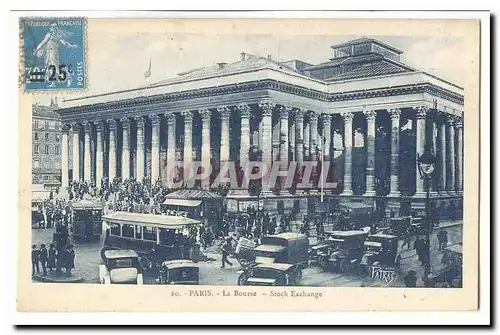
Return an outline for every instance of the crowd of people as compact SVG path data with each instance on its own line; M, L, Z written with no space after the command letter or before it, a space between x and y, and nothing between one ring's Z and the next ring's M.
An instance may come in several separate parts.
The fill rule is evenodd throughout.
M41 244L39 250L36 244L32 245L31 255L32 265L32 276L42 273L44 277L48 275L47 270L52 274L54 271L57 276L64 268L65 270L66 276L71 276L71 272L75 267L75 253L73 245L69 244L63 248L57 249L55 244L51 243L48 250L45 244Z

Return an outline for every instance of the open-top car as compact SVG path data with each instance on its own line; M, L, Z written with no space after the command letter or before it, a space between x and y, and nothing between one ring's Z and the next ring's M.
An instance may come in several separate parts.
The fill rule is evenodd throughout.
M168 261L164 261L160 267L159 276L159 284L176 284L195 285L199 285L199 268L193 261L189 260L172 260Z
M122 249L123 250L108 250L103 253L104 258L103 260L103 264L99 265L99 276L101 284L134 284L143 285L143 279L142 268L139 262L139 256L135 251Z
M259 264L245 269L240 275L238 279L238 285L261 286L295 286L299 285L302 275L302 271L298 265L278 263L272 263L270 264Z
M364 242L364 253L362 259L361 264L367 267L375 266L399 268L401 261L401 256L398 251L398 237L394 235L380 234L369 235Z
M360 230L352 230L348 231L328 231L324 233L328 236L326 243L327 242L328 247L318 250L318 264L325 269L336 271L339 270L343 272L358 265L362 258L364 249L363 244L368 234L368 232Z

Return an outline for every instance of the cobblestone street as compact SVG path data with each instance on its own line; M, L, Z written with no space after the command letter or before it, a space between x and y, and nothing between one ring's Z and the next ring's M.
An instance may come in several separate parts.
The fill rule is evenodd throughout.
M241 268L236 259L229 258L234 265L221 269L221 256L218 246L214 246L204 251L205 255L216 260L197 263L200 269L200 285L236 285ZM306 286L383 286L385 283L367 278L362 278L348 274L324 272L320 267L311 266L304 270L301 285ZM104 239L103 235L101 240L89 243L77 243L73 242L76 254L74 276L84 277L84 283L99 283L99 276L100 252ZM444 223L445 228L439 228L434 231L431 240L431 248L432 270L437 272L441 267L442 252L438 250L438 245L436 234L439 229L446 229L448 232L449 246L461 242L462 236L462 224L450 225ZM417 285L422 286L423 269L413 249L413 238L411 248L401 251L402 257L402 276L390 286L403 286L402 277L410 270L415 270L419 279ZM41 243L50 244L52 240L52 229L32 229L32 242L39 247ZM152 278L145 278L145 283L153 283ZM313 245L316 241L314 237L309 240ZM401 248L402 241L399 244Z

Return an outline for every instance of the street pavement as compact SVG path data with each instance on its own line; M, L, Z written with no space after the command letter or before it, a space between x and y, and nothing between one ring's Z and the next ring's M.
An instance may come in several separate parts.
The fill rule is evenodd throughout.
M200 271L200 285L237 285L237 279L242 270L236 259L229 257L234 266L227 266L221 270L221 256L219 247L215 246L203 251L205 255L216 260L198 263ZM314 287L329 286L347 286L351 287L362 286L383 286L387 283L369 278L362 278L352 275L326 272L315 266L311 266L303 270L301 285ZM82 277L86 283L99 283L99 274L98 267L101 262L100 253L104 239L103 235L101 240L89 243L80 243L72 242L76 253L74 275ZM390 286L403 286L402 277L411 269L417 271L419 280L417 286L422 286L423 269L413 249L408 250L404 249L402 253L402 276ZM32 243L39 247L41 243L50 244L52 240L52 229L32 229ZM441 268L442 252L437 250L438 244L436 235L438 230L435 230L431 238L431 248L432 270L435 271ZM449 245L460 243L462 239L462 226L460 222L442 229L446 229L448 233ZM145 278L145 283L153 283L152 278ZM316 238L312 237L309 241L314 245ZM413 239L410 247L413 248Z

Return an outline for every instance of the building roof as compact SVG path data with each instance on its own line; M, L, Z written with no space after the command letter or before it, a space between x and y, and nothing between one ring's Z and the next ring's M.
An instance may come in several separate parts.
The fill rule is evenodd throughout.
M53 119L60 120L61 118L60 114L56 111L57 107L56 105L51 106L47 106L39 104L33 104L32 107L32 114L34 118L39 117L48 118Z
M380 61L375 63L368 63L364 64L359 67L347 72L340 75L334 77L332 80L339 80L360 78L364 78L404 72L410 72L409 70L397 65L384 61Z
M263 69L275 69L295 73L297 72L291 67L268 58L260 57L246 54L248 57L244 60L240 60L233 63L218 63L213 66L194 69L181 73L176 77L163 80L150 85L153 87L177 83L192 80L197 80L219 76L232 74L249 71L253 71Z
M372 38L366 38L365 37L361 38L352 40L339 44L331 46L331 48L338 48L346 46L355 45L365 43L374 43L384 47L385 48L390 50L399 54L403 53L404 52L394 47L376 39Z

